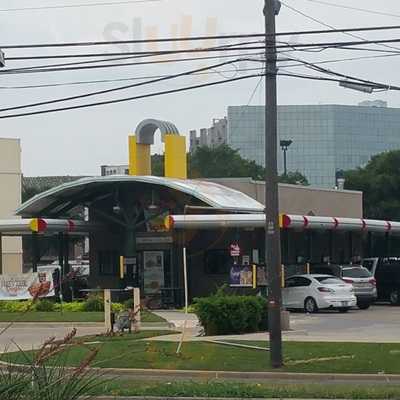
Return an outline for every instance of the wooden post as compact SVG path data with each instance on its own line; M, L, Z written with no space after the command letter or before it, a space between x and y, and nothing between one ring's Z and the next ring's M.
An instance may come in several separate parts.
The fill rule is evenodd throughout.
M104 289L104 303L105 323L105 331L107 332L111 332L113 327L111 325L111 290L109 289Z
M134 307L135 319L133 329L135 333L141 329L141 320L140 301L140 290L139 288L135 288L133 289Z

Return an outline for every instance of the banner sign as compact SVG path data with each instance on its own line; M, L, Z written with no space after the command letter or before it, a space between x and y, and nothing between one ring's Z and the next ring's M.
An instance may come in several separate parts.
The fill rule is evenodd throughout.
M161 289L164 285L164 251L146 251L143 253L144 261L144 294L156 294L160 293Z
M241 251L240 246L236 243L234 243L230 245L230 253L231 257L239 257L241 253Z
M0 300L27 300L39 297L51 297L55 295L53 277L51 272L39 272L35 273L16 275L0 275Z
M235 264L231 267L230 274L230 286L233 287L252 287L253 285L253 274L252 267L248 265L241 265Z

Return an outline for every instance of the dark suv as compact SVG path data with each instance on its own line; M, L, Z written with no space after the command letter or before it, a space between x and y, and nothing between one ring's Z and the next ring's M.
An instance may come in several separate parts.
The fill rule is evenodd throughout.
M369 270L375 278L377 283L378 300L385 301L389 301L393 305L400 305L400 257L389 257L387 258L368 258L363 260L363 266Z
M360 265L345 265L327 264L323 265L311 265L311 273L330 274L339 277L348 283L352 283L357 300L357 306L361 309L368 309L372 303L376 300L377 296L376 282L373 276L367 269Z

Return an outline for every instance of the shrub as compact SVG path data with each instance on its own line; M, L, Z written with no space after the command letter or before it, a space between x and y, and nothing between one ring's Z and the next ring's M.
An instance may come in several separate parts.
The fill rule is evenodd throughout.
M266 306L266 301L264 298L255 296L241 296L223 295L219 294L205 298L199 298L195 300L195 311L201 323L205 330L206 335L238 334L258 331L262 329L263 316Z
M24 312L28 311L29 309L33 309L33 305L32 301L19 301L15 300L13 301L0 301L0 311L7 312L13 312L17 313Z
M66 312L83 312L84 310L85 303L84 302L80 302L74 301L76 302L64 303L62 305L62 310ZM59 304L58 303L57 308L60 312L61 310L61 305Z
M134 307L134 300L135 299L131 298L127 300L123 303L125 309L133 309Z
M90 295L87 300L83 303L83 310L81 311L92 312L99 312L104 311L104 300L102 296L98 295Z
M41 299L41 300L35 303L35 310L39 312L51 312L55 310L55 303L49 300L43 299Z
M125 305L124 305L120 303L112 303L112 312L117 313L124 311L124 309L126 309Z

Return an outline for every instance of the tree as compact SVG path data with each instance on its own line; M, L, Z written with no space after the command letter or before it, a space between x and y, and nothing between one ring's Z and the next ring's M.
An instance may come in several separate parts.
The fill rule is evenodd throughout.
M254 161L247 160L241 157L237 149L235 150L224 144L214 148L204 146L197 148L195 152L188 155L188 176L191 178L227 178L250 177L255 180L265 180L265 169ZM307 178L297 171L280 176L279 181L283 183L302 185L309 185ZM152 157L152 174L156 176L164 176L164 155L154 154Z
M308 186L309 184L307 178L298 171L294 172L288 172L286 175L284 174L279 177L279 182L282 183L299 185Z
M366 167L345 172L345 189L359 190L364 193L364 213L366 218L390 220L400 220L400 149L394 151L386 152L373 157Z
M214 148L203 146L198 148L194 153L189 156L189 176L192 178L218 178L241 177L250 177L256 180L264 179L265 173L265 169L254 161L250 161L242 158L237 150L232 149L226 145L221 145Z

